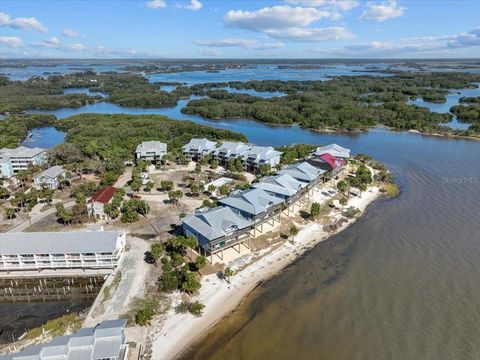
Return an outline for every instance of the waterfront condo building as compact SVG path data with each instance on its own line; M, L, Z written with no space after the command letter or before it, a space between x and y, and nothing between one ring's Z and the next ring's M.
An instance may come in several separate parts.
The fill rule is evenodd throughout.
M213 153L214 158L218 160L221 165L226 165L229 159L234 159L238 157L243 158L247 151L251 149L251 146L240 142L230 142L226 141L214 150Z
M4 148L0 149L0 177L9 178L20 171L27 170L29 165L33 165L40 166L45 164L47 160L46 153L46 149L38 148L28 148L21 145L20 147L13 149Z
M282 152L276 151L273 147L259 146L252 146L243 156L244 167L246 171L250 171L254 172L258 171L259 167L263 165L267 165L273 168L280 164Z
M324 154L329 154L334 157L336 158L343 159L348 159L350 156L350 149L342 147L342 146L335 144L332 144L321 147L318 147L314 153L315 156L320 156Z
M270 215L275 211L281 211L281 205L284 201L280 198L267 193L263 190L253 188L240 191L234 191L227 197L220 199L219 203L223 206L229 207L236 214L244 218L250 219L256 222Z
M40 189L44 188L53 189L57 189L60 184L61 178L65 178L66 174L66 170L61 166L57 165L49 168L34 176L34 184L35 188Z
M307 162L298 163L287 165L277 172L278 175L282 175L287 174L299 181L305 182L313 186L317 184L321 179L321 175L327 171L316 167L312 165Z
M221 251L226 248L249 241L250 237L250 232L253 222L234 213L230 207L218 207L206 210L202 209L198 210L195 214L187 215L183 220L183 231L186 236L193 236L198 239L199 246L206 254L209 253L211 255L216 252Z
M190 142L182 147L183 153L185 157L189 160L198 160L206 155L210 154L215 150L217 142L210 141L205 138L202 139L191 139Z
M74 232L36 232L0 233L0 272L8 271L56 269L111 269L117 266L123 252L126 236L125 231L76 231Z
M304 193L303 189L307 188L307 183L297 180L288 174L284 174L280 175L276 175L265 178L258 182L252 184L252 188L262 189L269 194L280 198L287 202L296 201L296 199Z
M148 142L143 142L137 146L135 153L135 159L140 160L150 161L154 164L159 164L164 156L166 155L167 151L167 144L157 141L146 141Z
M0 356L0 360L123 360L127 359L128 347L125 334L126 319L113 320L105 321L93 327L80 329L77 333L69 336L59 336L44 344L32 345L26 348L21 352L4 356Z

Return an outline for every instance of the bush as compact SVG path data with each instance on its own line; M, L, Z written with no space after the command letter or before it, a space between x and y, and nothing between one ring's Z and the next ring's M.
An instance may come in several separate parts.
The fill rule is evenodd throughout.
M350 219L355 217L359 215L360 214L360 210L359 209L352 206L345 210L343 213L344 216Z
M202 315L205 305L197 301L191 302L184 301L175 307L176 314L177 313L185 313L189 312L196 317L200 317Z
M154 309L150 308L145 308L138 311L137 312L135 316L135 321L137 325L143 326L148 325L155 314L155 313Z

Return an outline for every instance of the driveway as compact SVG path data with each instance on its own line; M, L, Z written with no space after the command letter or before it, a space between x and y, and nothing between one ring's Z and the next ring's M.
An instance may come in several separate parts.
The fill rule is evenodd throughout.
M56 212L56 208L54 207L45 211L37 213L31 216L29 222L28 220L16 226L8 231L9 232L21 232L25 230L33 224L48 216L49 215L53 214ZM75 201L70 201L63 204L66 209L75 205Z

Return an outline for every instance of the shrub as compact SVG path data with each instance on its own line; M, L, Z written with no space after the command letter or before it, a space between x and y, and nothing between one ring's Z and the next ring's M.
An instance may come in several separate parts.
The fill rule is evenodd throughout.
M150 308L145 308L138 311L137 312L135 316L135 323L141 326L144 326L150 323L151 320L155 314L155 313L154 309Z

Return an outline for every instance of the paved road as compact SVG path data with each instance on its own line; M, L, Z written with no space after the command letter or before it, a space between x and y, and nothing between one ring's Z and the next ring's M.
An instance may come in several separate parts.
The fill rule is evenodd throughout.
M20 224L8 231L9 232L21 232L25 230L33 224L44 218L49 215L54 214L56 211L55 207L52 208L47 210L43 212L41 212L35 215L31 216L30 221L26 221ZM64 202L64 207L67 208L72 206L75 205L75 201L70 201L65 203Z

